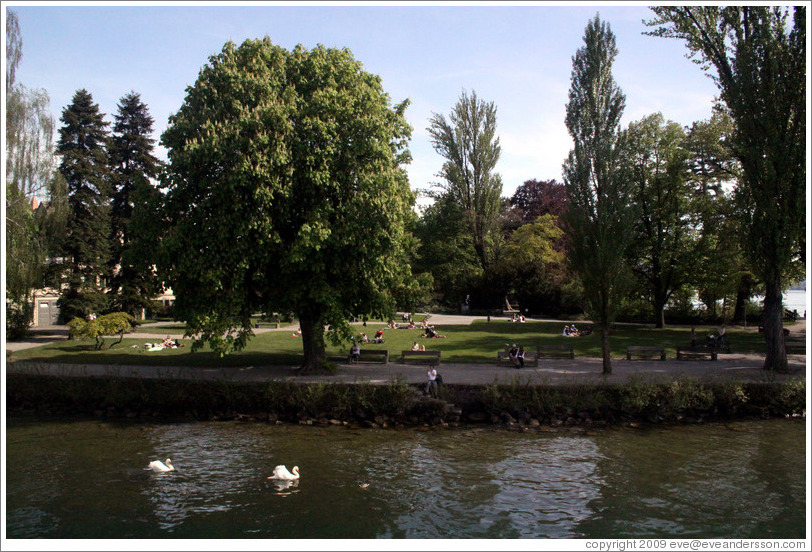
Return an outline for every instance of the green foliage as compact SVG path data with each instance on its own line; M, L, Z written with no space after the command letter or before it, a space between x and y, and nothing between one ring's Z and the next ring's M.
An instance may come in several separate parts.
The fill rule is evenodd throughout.
M671 409L678 411L708 411L714 406L715 396L713 390L691 378L676 379L668 384L666 394L666 402Z
M130 330L135 323L135 320L130 314L122 312L115 312L104 315L87 319L77 317L71 320L67 325L69 329L69 339L95 339L96 343L96 349L99 350L103 347L104 340L104 336L119 334L120 337L117 343L121 343L124 333ZM110 345L111 349L115 343Z
M636 213L635 205L631 201L631 179L625 159L625 148L620 131L620 119L625 106L625 97L613 79L611 71L617 52L614 35L609 26L596 16L587 26L584 38L585 45L577 52L573 60L572 83L566 108L566 124L575 144L564 165L564 181L569 202L566 221L570 239L569 246L570 262L582 281L587 310L604 335L603 373L611 373L607 331L622 297L626 295L630 281L628 264L625 260L625 252L631 240Z
M707 71L713 68L712 76L735 126L730 138L730 145L741 166L742 174L735 196L744 232L745 249L765 286L765 337L767 341L766 369L786 370L787 366L782 327L782 296L784 275L805 256L806 132L806 6L694 6L680 7L663 6L651 8L658 17L646 24L657 28L649 34L684 40L691 56Z
M689 183L687 167L687 153L684 147L686 136L681 126L671 121L665 122L662 114L658 113L631 123L625 131L628 160L631 167L633 200L639 208L639 217L634 226L634 237L629 253L629 259L643 291L642 296L648 299L655 314L654 322L659 328L665 324L664 309L675 290L687 282L694 267L694 235L691 216L693 192Z
M111 206L111 253L110 264L112 275L109 286L110 308L138 316L142 309L149 308L151 299L159 293L160 287L153 265L158 238L152 230L160 216L156 211L160 195L153 182L157 177L161 163L153 154L154 140L151 136L154 121L139 94L132 92L123 97L119 103L109 149L113 186Z
M105 312L106 300L102 286L109 274L110 246L110 181L107 152L108 132L98 105L86 90L82 89L76 92L70 105L63 110L57 152L61 157L60 171L68 186L68 203L70 211L63 248L65 280L66 285L58 302L61 317L66 320L83 316L90 312Z
M401 164L410 161L406 145L412 131L404 117L407 101L392 107L378 77L365 72L349 51L319 46L309 51L300 46L290 52L266 39L246 41L239 47L227 42L221 53L210 58L162 137L171 161L162 186L166 189L159 270L176 295L175 315L188 322L188 334L201 334L201 340L223 353L244 347L251 334L250 315L262 311L294 312L302 324L306 371L323 367L325 324L333 327L337 335L346 335L346 321L349 317L389 313L394 307L391 292L408 279L405 228L414 198Z
M801 414L805 414L806 408L806 380L798 378L783 383L776 399L777 406L786 414L792 415Z
M426 208L420 220L416 223L414 232L421 243L412 268L415 273L427 272L431 274L435 293L444 306L458 308L482 276L482 269L474 250L472 237L466 224L466 220L462 208L445 195L436 199L434 203Z
M55 210L45 207L36 210L34 204L48 198L54 171L53 135L54 121L50 112L49 97L45 90L27 88L16 81L16 71L22 58L22 38L16 13L8 9L6 24L6 78L5 117L6 132L4 141L5 151L5 219L4 266L6 298L15 305L12 310L14 326L21 332L30 324L32 311L27 305L31 298L31 292L42 284L50 246L49 233L45 231Z
M482 269L487 272L491 254L488 244L498 229L497 222L501 204L502 183L500 174L493 172L501 154L499 139L496 135L496 108L495 103L480 101L474 91L469 95L464 90L448 117L433 112L428 129L434 148L445 160L439 175L445 182L437 185L448 199L462 209L475 253Z

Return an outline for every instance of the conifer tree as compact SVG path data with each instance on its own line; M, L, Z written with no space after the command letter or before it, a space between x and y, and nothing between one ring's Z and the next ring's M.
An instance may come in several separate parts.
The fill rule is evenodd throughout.
M154 251L155 241L151 237L149 221L152 217L151 206L156 204L158 192L154 184L161 163L153 154L155 140L151 136L154 121L139 94L132 92L123 97L118 105L109 151L110 165L112 173L111 233L110 280L110 305L113 310L126 312L137 317L142 309L150 306L150 299L158 293L159 285L152 264L155 258L149 254L151 246Z
M104 291L109 275L110 239L110 173L108 167L107 143L109 136L104 119L90 93L82 89L76 92L70 105L63 109L57 151L61 158L60 171L68 185L68 203L70 211L63 251L63 271L66 287L59 298L60 315L63 321L94 312L106 312L106 297Z

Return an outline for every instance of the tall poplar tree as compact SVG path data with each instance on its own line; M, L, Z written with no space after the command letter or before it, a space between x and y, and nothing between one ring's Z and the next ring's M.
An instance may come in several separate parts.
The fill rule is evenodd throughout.
M745 247L765 286L764 313L764 330L766 341L765 369L784 371L788 368L783 331L783 291L786 273L805 251L806 113L806 6L693 6L679 7L663 6L652 8L658 18L646 24L657 28L649 34L684 40L692 58L706 70L713 69L711 76L718 87L735 125L730 144L742 167L742 177L735 194L745 230Z
M630 202L632 188L620 131L620 121L625 105L625 97L612 76L612 64L618 53L611 27L597 16L587 24L583 45L573 58L572 82L566 107L566 124L575 144L563 166L563 177L569 204L566 221L569 237L569 257L573 268L582 280L587 310L600 329L602 338L603 373L611 374L609 331L619 303L628 288L630 278L624 255L632 237L635 210Z
M110 175L107 148L109 136L106 123L90 93L82 89L76 92L70 105L63 109L57 151L61 158L60 171L68 186L69 215L63 253L63 270L66 286L58 301L61 318L65 321L94 312L104 312L107 308L105 289L109 276L110 242Z
M153 267L156 258L149 251L154 251L157 244L149 225L155 222L152 208L159 200L156 184L160 162L153 154L155 139L151 137L154 121L139 94L132 92L123 97L119 102L109 149L113 188L111 211L111 254L109 263L111 275L109 291L111 309L137 316L142 309L150 306L150 301L159 291L160 286Z

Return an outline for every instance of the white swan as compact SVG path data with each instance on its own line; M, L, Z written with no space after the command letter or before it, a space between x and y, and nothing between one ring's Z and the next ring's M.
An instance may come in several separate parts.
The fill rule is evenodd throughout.
M272 476L268 477L268 479L285 480L298 480L300 476L298 466L293 467L292 473L287 469L285 465L279 465L274 468L274 472Z
M167 458L165 464L159 460L151 461L146 469L150 469L157 472L166 472L175 470L174 466L172 466L171 459Z

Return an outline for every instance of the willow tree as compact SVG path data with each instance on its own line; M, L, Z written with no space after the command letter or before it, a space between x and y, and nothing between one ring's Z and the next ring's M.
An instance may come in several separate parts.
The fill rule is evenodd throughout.
M625 105L625 97L612 76L612 64L618 52L610 27L597 16L587 24L583 45L573 58L572 82L566 107L566 124L573 141L573 147L563 167L563 177L569 204L565 219L569 234L569 256L572 267L582 281L587 310L600 329L602 338L603 374L612 373L608 333L619 303L628 288L630 278L624 255L633 235L634 209L630 202L632 188L620 130L620 121Z
M366 72L348 49L297 47L291 52L266 39L248 40L238 47L230 42L204 66L161 139L168 150L168 168L164 182L164 226L159 271L176 296L175 316L186 321L188 334L199 334L195 347L207 344L222 353L243 347L251 335L251 314L257 312L293 312L298 318L302 332L305 371L321 370L325 362L325 326L330 326L337 340L350 334L348 319L353 316L389 314L392 304L390 291L405 279L408 268L403 249L405 228L414 200L402 163L410 161L406 146L411 130L403 117L407 102L392 106L378 76Z
M55 161L53 141L54 121L47 92L40 89L30 89L16 81L16 71L22 59L22 39L17 15L9 9L6 22L6 38L5 167L5 286L7 301L7 334L12 335L24 333L31 321L33 313L31 303L32 291L40 286L46 269L50 243L46 228L53 220L50 201L41 209L36 209L37 203L50 198L59 182L55 178Z
M805 248L806 116L806 6L706 6L664 7L651 8L658 18L646 24L657 28L650 35L684 39L691 58L706 70L714 69L711 75L736 126L730 143L742 169L742 177L736 191L736 198L743 220L745 247L765 286L764 313L764 330L766 341L765 369L784 371L788 367L783 334L783 310L782 297L785 275L793 264L803 257Z

